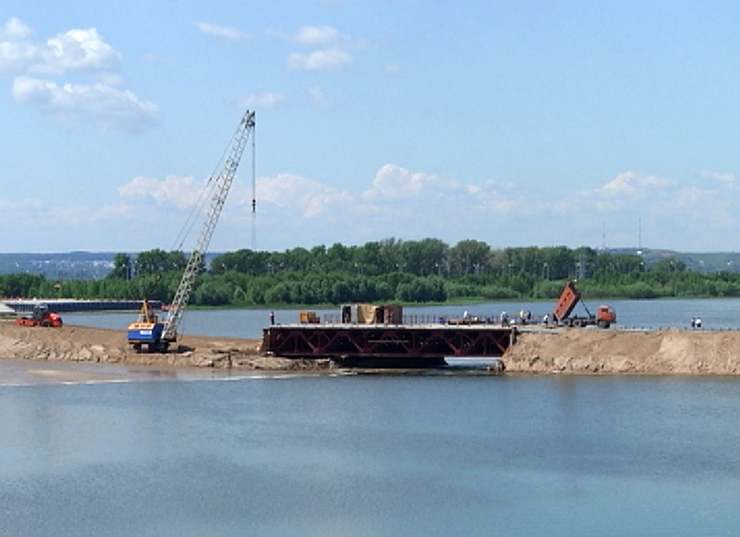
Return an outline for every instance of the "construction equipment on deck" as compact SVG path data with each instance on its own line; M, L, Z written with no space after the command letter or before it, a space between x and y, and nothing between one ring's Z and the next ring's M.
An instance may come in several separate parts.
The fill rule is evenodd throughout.
M321 322L315 311L300 311L300 324L317 324Z
M223 168L219 175L211 198L209 210L196 245L189 258L179 285L164 322L160 322L150 309L147 302L143 302L139 320L128 327L128 341L139 353L146 344L148 352L166 352L171 344L177 341L177 331L185 309L191 296L195 280L203 265L203 260L239 164L244 149L255 124L255 113L247 110L240 122L231 144L231 150Z
M595 325L601 328L609 328L610 325L616 322L616 313L611 306L601 305L597 308L595 315L590 312L581 298L580 292L575 285L575 281L570 281L563 290L553 311L550 323L570 327L582 327L591 325ZM572 316L573 311L579 302L583 305L586 312L586 316Z
M63 325L62 317L55 312L50 312L46 304L40 304L34 306L30 316L22 316L16 318L16 323L20 325L27 326L58 327L64 326Z

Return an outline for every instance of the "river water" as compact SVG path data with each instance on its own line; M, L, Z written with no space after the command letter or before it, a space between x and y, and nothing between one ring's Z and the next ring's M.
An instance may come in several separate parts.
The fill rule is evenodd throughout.
M0 386L0 536L311 536L610 536L732 536L740 529L740 384L736 378L670 377L542 377L426 375L336 376L235 374L214 376L143 375L139 370L125 382L111 382L103 374L93 381ZM694 314L716 328L730 328L739 301L695 301L679 311L681 302L650 302L652 327L670 322L685 326ZM257 337L269 312L192 312L189 322L201 327L229 322L238 337ZM644 308L615 302L623 325ZM277 311L278 322L297 319L297 311ZM112 315L124 328L131 316ZM481 306L495 314L502 305ZM651 326L639 317L635 325Z
M213 380L110 383L4 387L0 392L0 536L174 536L445 536L700 536L736 535L740 524L740 427L740 385L735 378L571 378L436 376L298 376Z
M704 329L722 330L727 329L740 329L740 298L726 299L625 300L608 301L616 310L618 318L617 327L639 329L663 328L670 327L689 328L692 317L700 317ZM260 338L264 327L269 324L269 310L187 310L183 318L181 332L192 335L244 338ZM440 317L459 318L466 312L472 316L498 318L503 311L514 317L522 310L528 310L537 318L551 311L553 306L552 302L502 302L463 306L404 307L404 319L409 322L434 321ZM135 314L125 313L91 314L64 314L64 322L104 328L124 329L135 318ZM299 310L274 310L276 322L286 324L297 323L299 319ZM339 320L339 308L315 310L322 320ZM574 313L581 315L587 313L583 305L578 305ZM595 302L585 307L593 313L599 304Z

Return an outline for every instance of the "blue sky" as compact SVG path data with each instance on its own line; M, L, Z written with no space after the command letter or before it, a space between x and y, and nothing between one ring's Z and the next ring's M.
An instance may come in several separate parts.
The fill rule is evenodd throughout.
M136 251L174 247L207 177L215 172L245 109L256 110L257 214L252 216L252 149L247 150L212 241L211 252L251 248L273 251L335 243L360 244L374 240L439 238L452 245L463 239L483 240L492 246L646 247L698 252L740 249L740 31L740 3L704 1L360 1L338 0L225 1L131 0L124 2L4 0L0 13L0 220L3 252ZM193 247L195 231L183 248Z

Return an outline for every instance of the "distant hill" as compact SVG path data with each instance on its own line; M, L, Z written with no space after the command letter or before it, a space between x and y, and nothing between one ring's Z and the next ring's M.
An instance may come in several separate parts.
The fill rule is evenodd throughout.
M637 248L611 248L603 251L615 254L633 254L642 255L648 265L662 259L673 258L684 263L688 270L704 273L714 273L722 271L736 272L740 272L740 253L730 252L690 253L661 249L642 248L641 250Z
M45 276L48 280L84 280L101 279L108 275L113 267L113 262L117 253L105 252L81 252L57 253L0 253L0 274L9 274L26 273ZM209 263L212 258L221 254L214 253L206 255L206 263ZM137 254L130 254L133 258Z
M49 279L58 280L70 280L75 279L79 280L100 279L106 276L113 267L114 253L86 252L71 252L69 253L0 253L0 274L26 273L44 276Z

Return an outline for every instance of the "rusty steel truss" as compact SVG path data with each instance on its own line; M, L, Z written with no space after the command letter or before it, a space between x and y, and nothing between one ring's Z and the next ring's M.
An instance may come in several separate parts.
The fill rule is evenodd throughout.
M339 358L405 359L409 358L442 359L446 357L501 357L513 342L515 332L513 328L487 325L472 326L424 325L352 325L344 324L320 325L281 325L265 328L263 335L263 352L277 356L292 358L316 358L320 357Z

